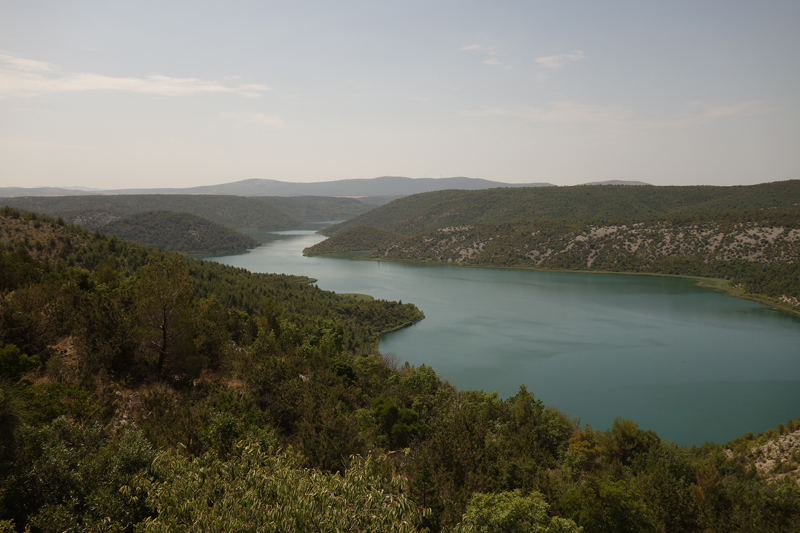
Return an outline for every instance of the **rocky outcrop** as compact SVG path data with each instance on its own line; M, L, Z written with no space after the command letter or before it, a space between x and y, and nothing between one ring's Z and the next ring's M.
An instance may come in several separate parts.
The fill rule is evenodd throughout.
M498 262L501 255L521 266L592 269L602 264L604 269L610 264L633 260L640 264L653 264L666 257L684 257L706 262L720 260L742 260L759 263L783 262L792 263L800 259L800 230L790 228L766 226L754 223L729 224L709 223L704 225L676 226L664 224L647 225L639 223L631 225L590 226L558 232L549 232L521 227L478 228L471 226L447 227L390 245L377 254L383 258L402 260L430 260L440 262L472 262L480 264Z

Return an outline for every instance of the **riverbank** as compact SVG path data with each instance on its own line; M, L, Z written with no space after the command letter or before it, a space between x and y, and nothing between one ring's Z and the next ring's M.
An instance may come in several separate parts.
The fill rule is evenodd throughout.
M424 312L421 317L416 320L410 321L385 331L379 333L378 336L380 336L395 332L404 329L413 325L421 321L425 318Z
M710 278L698 276L669 274L653 272L640 272L585 270L559 269L546 269L517 266L476 265L464 263L444 263L432 261L403 261L370 256L375 250L370 251L352 252L348 253L346 259L362 261L371 261L393 263L445 264L458 267L520 270L543 272L624 275L661 277L687 279L695 281L697 286L714 290L721 292L728 296L753 301L791 314L800 317L800 307L796 306L762 295L746 293L740 288L731 285L728 280L717 278ZM343 254L321 254L317 256L338 257L345 258Z

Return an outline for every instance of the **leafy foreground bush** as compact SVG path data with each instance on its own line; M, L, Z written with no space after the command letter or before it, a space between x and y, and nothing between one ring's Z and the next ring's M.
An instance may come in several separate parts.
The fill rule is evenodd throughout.
M474 494L463 518L463 522L454 529L454 533L491 533L496 532L519 533L527 532L572 533L578 533L584 531L571 520L548 516L547 511L549 506L544 500L541 494L536 493L526 496L518 490L511 492L504 492L497 494L486 494L478 493Z
M419 509L402 493L403 482L402 478L385 479L376 472L372 458L351 457L349 466L343 475L324 473L314 469L301 468L299 458L290 451L274 451L251 439L238 442L229 457L221 458L213 450L193 460L174 453L164 453L153 464L155 477L166 481L143 480L141 486L148 494L148 500L157 515L146 520L135 529L146 533L169 532L291 531L296 532L343 531L385 531L408 532L415 531L425 513Z
M5 486L7 500L20 508L38 507L26 523L36 531L49 532L74 531L201 532L251 532L389 531L401 533L419 531L430 510L421 508L408 498L406 478L396 475L389 477L382 474L387 457L350 457L347 468L341 475L302 467L302 459L295 451L277 449L275 436L268 430L257 431L227 447L223 439L201 456L190 458L175 449L157 454L136 430L104 442L99 426L82 428L62 418L38 429L30 428L23 434L17 472L10 477L15 487ZM453 530L460 533L536 531L558 533L576 533L582 530L572 520L547 516L548 505L539 492L526 495L519 490L494 494L474 494L460 524ZM0 532L14 531L14 521L0 522Z
M136 477L148 471L157 453L139 430L127 431L108 439L98 424L78 425L65 418L58 418L50 423L39 427L26 426L17 434L15 456L10 468L4 469L0 484L0 508L4 517L12 517L18 524L28 524L34 531L51 532L74 531L122 531L151 514L142 492L128 490L127 497L122 497L122 489L129 487ZM11 531L10 522L5 522L7 530L0 523L0 531Z

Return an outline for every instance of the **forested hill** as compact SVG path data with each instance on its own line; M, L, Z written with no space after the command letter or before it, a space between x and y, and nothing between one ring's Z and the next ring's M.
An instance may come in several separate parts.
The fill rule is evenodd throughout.
M567 533L681 531L800 532L800 464L800 417L759 435L748 434L727 444L683 449L628 420L617 419L609 429L593 429L548 406L524 387L508 400L482 391L459 391L426 366L403 365L374 349L378 333L422 319L421 311L409 303L355 300L324 291L293 276L260 274L152 249L45 217L7 208L0 210L0 531L137 531L146 532L241 531L361 531L430 532L531 531Z
M729 211L792 208L800 206L800 179L749 186L717 187L709 186L588 186L525 188L503 188L475 191L452 190L427 193L401 198L379 208L326 229L324 233L329 236L354 226L373 227L407 235L458 225L496 224L506 222L564 220L607 224L635 220L652 220L666 217L724 213Z
M28 280L39 280L51 270L64 270L81 281L87 272L95 275L98 282L113 285L133 280L140 269L152 262L179 261L187 268L192 294L202 298L213 298L225 308L233 308L252 314L260 313L265 300L281 301L276 309L305 323L316 318L335 320L346 324L345 335L349 349L376 346L379 332L391 330L409 322L421 319L422 315L412 304L401 305L383 301L361 302L339 297L333 293L305 284L305 278L272 274L257 274L209 261L173 256L161 251L97 232L93 232L30 212L20 213L7 207L0 210L0 242L4 253L20 259L4 265L2 291ZM40 347L48 335L44 335L37 342Z
M306 254L340 253L373 249L372 258L387 260L446 262L477 266L648 273L695 276L729 280L728 289L737 294L764 300L800 312L800 180L745 187L585 187L537 189L527 192L499 190L464 193L453 191L404 198L326 230L334 236L306 250Z
M88 229L100 229L105 225L119 218L146 211L158 210L188 213L205 218L233 230L279 230L298 226L300 222L287 214L255 198L215 195L123 195L111 196L29 197L4 199L3 203L14 208L55 217L60 217L69 223L79 225Z
M215 254L253 248L259 245L259 241L198 216L187 213L177 213L169 211L146 211L117 219L103 226L103 233L168 251L199 254Z
M155 210L188 213L205 218L235 231L265 231L295 228L307 221L319 221L342 220L366 212L375 206L355 199L310 196L289 198L265 197L247 197L224 195L182 195L153 194L149 195L106 195L47 197L23 197L2 199L0 203L19 209L64 219L68 223L80 225L88 229L100 229L117 219L138 213Z

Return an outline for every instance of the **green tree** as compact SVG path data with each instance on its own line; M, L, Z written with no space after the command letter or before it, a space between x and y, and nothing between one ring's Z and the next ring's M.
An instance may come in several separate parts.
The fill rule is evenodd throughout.
M17 430L27 417L28 413L27 399L22 388L18 385L5 378L0 378L0 478L4 478L5 463L12 458L15 450L15 435Z
M420 421L418 413L411 409L398 407L393 400L382 398L377 398L372 401L373 415L378 425L381 436L379 441L392 448L401 448L407 446L412 437L424 434L428 427Z
M135 292L137 315L141 322L145 348L156 354L156 370L161 373L168 358L180 350L182 342L188 336L191 323L192 309L192 291L189 278L189 272L179 255L167 260L153 260L137 272L137 280Z
M611 476L603 478L589 477L581 484L567 493L562 499L561 505L577 523L591 532L604 533L618 533L647 531L652 529L648 517L648 511L634 485L625 480L614 480Z
M548 516L547 511L549 507L540 493L532 493L524 496L521 491L517 490L512 492L503 492L495 494L474 493L460 524L455 528L454 533L578 533L582 531L572 520Z
M661 441L655 432L649 430L647 431L639 429L638 424L634 421L617 417L614 421L610 430L611 442L611 452L624 464L628 465L636 458L648 452L652 446L656 445Z
M19 349L13 344L9 344L0 349L0 378L6 378L14 382L19 381L23 374L40 366L41 362L38 355L31 356L21 353Z
M147 470L155 457L155 452L139 430L121 432L112 438L106 438L100 425L79 426L65 418L58 418L42 427L25 426L19 431L15 460L9 474L0 485L0 501L4 509L5 518L14 518L18 525L31 525L35 531L49 532L78 531L119 531L130 530L133 524L140 521L151 512L145 504L146 494L132 489L121 495L121 488L131 486L135 475Z

